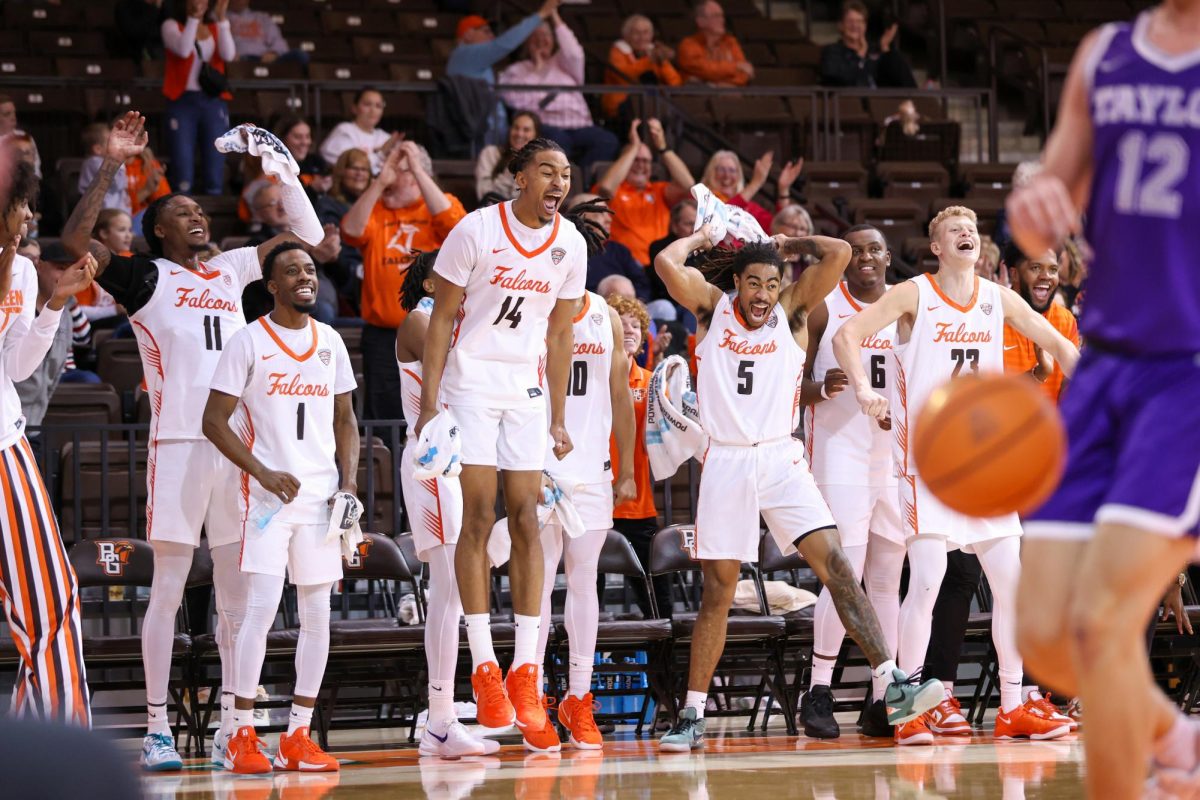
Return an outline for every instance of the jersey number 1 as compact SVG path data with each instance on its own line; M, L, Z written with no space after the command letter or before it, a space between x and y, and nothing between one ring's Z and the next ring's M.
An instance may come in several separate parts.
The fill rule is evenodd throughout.
M304 440L305 409L305 402L300 402L297 407L296 418L296 434L297 440Z

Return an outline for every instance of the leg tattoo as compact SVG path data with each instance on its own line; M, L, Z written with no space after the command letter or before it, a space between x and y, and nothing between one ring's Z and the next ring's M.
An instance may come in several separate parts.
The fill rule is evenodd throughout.
M852 565L840 547L832 548L825 560L826 586L831 594L834 605L847 632L863 651L873 669L892 658L889 651L875 612L854 573Z

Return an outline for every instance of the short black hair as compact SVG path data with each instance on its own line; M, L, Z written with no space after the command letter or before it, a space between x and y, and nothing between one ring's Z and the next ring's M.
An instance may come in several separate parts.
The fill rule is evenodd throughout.
M1008 268L1016 268L1019 264L1028 259L1025 253L1011 240L1006 243L1002 253L1002 261Z
M175 198L185 196L183 192L173 192L153 201L145 210L142 220L142 234L152 255L157 256L163 256L162 240L154 231L157 222L157 218L168 203Z
M513 156L508 165L509 172L515 176L531 163L537 153L550 150L557 151L565 155L565 151L558 143L551 139L543 137L538 137L529 142Z
M874 231L880 234L880 237L883 238L886 245L886 237L882 230L875 226L870 224L863 223L852 226L844 231L842 235L844 241L845 237L852 233L868 231Z
M12 181L5 213L12 211L20 202L25 201L31 209L35 207L40 187L40 182L34 171L33 166L24 160L16 159L12 169Z
M366 86L359 89L353 96L353 105L357 105L360 101L365 93L369 92L373 92L380 95L381 99L383 98L382 92L374 86Z
M290 251L297 250L307 252L307 248L302 243L293 240L284 242L271 249L264 260L262 268L264 282L271 280L273 268L276 260L283 254Z
M400 306L407 312L412 311L427 294L424 289L423 284L431 273L437 257L440 250L418 252L405 273L401 289Z

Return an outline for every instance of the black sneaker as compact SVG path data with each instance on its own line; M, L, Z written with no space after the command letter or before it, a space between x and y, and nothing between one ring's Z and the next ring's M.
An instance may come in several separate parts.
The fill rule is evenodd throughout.
M860 721L859 728L862 735L872 737L890 739L894 737L894 727L888 723L886 705L883 700L877 700L868 704Z
M833 739L840 737L840 728L833 714L834 699L830 687L817 684L802 696L800 719L804 733L808 738Z

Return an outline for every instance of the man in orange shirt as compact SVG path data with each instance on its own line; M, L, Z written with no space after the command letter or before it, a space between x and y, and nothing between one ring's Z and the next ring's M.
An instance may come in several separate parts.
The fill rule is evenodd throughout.
M411 141L405 141L391 151L380 172L341 220L342 242L360 249L363 259L361 314L365 324L362 338L365 392L363 418L370 420L403 418L398 367L395 358L395 334L406 315L399 302L405 272L418 251L438 250L453 227L467 214L458 198L441 190L432 174L432 162L424 148Z
M716 0L702 0L695 7L694 18L698 32L680 41L677 53L679 71L686 80L696 80L719 86L743 86L755 76L754 68L746 59L736 38L726 32L724 11Z
M650 264L649 248L651 244L666 235L670 221L670 210L674 204L687 195L694 181L688 167L667 144L662 124L657 118L650 118L645 124L651 147L640 140L641 119L635 119L630 127L628 143L616 161L612 163L593 189L595 193L610 197L608 205L613 214L610 238L628 248L636 260L645 267ZM670 181L650 181L654 154L660 158L670 177Z
M1028 258L1015 244L1010 243L1002 256L1013 288L1036 311L1042 314L1060 333L1077 347L1081 344L1077 322L1070 310L1055 301L1059 283L1059 264L1055 251L1049 250L1037 259ZM1061 368L1031 341L1006 325L1004 331L1004 358L1006 371L1011 373L1028 372L1041 383L1048 396L1057 404L1063 387L1064 377Z

